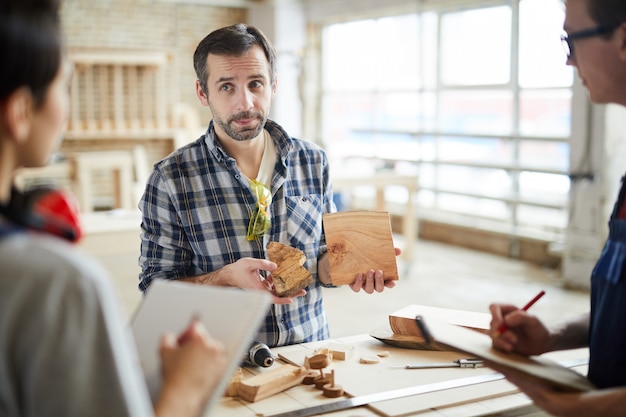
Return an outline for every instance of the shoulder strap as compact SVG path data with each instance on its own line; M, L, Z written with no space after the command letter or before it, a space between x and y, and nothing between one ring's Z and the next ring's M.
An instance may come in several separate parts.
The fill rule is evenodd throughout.
M0 239L16 233L24 232L24 228L22 226L12 223L3 223L5 224L0 224Z

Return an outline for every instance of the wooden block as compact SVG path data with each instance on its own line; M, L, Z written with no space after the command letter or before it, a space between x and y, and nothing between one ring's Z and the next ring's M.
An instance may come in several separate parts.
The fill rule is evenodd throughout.
M491 314L448 309L419 305L412 304L401 309L389 315L389 323L394 334L401 335L423 337L415 321L417 315L433 317L442 322L456 325L479 331L485 333L489 332L489 326L491 318Z
M303 367L299 367L291 365L283 365L279 367L244 380L239 383L238 395L243 399L250 402L254 402L271 396L301 383L308 371Z
M386 329L377 329L371 332L370 336L388 345L407 349L439 351L449 351L450 347L435 342L427 343L423 337L418 336L395 334L390 329L384 328Z
M238 368L233 375L227 387L224 395L227 397L234 397L237 395L240 382L243 380L243 373L241 368Z
M291 296L296 294L313 282L313 277L303 266L306 260L305 254L300 250L283 244L278 242L269 242L267 250L270 261L274 262L278 266L276 270L272 272L272 276L277 296Z
M331 354L333 360L340 360L344 361L352 355L354 351L354 346L340 343L334 343L329 345L328 349Z
M383 271L385 279L398 280L398 275L395 252L388 212L364 211L348 211L328 214L323 215L323 223L328 251L331 280L334 285L342 285L354 283L357 273L365 273L371 269Z

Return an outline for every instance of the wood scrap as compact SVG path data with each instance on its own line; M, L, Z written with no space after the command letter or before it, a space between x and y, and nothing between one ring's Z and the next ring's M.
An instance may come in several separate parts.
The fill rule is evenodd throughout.
M306 255L300 250L278 242L269 242L267 249L269 260L277 264L277 269L272 272L272 276L276 294L282 297L288 297L298 293L313 282L313 276L303 266L306 261Z
M344 393L342 386L335 383L335 371L332 369L329 383L323 386L323 395L329 398L336 398L342 396Z
M416 323L415 316L422 315L435 316L439 321L464 327L484 333L488 333L490 326L491 315L487 313L483 313L460 310L448 309L421 305L411 304L389 315L389 323L393 334L422 337L421 332Z
M224 396L229 397L235 397L238 393L239 385L243 378L243 372L241 368L238 368L233 375L225 391Z
M239 382L238 395L243 399L250 402L254 402L269 397L301 383L308 371L303 367L299 367L287 364L257 375Z
M354 346L341 343L333 343L328 346L328 349L332 356L332 360L340 360L344 361L348 358L351 357L354 351Z

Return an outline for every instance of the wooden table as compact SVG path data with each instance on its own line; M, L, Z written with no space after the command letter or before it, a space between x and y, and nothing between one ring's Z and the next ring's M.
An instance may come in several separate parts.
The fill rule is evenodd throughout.
M302 366L305 356L311 355L316 348L322 348L337 342L353 348L353 354L344 361L334 361L329 369L335 369L336 383L342 385L348 397L451 380L480 375L495 374L493 370L486 368L445 368L410 370L389 368L390 366L411 363L438 362L455 360L465 356L455 352L419 351L388 346L367 335L359 335L334 340L282 347L272 349L274 354L279 355L282 359L275 362L275 366L290 362ZM392 417L493 416L548 416L533 405L530 400L505 379L398 399L373 403L369 405L327 414L334 417L351 417L388 416ZM309 385L299 385L253 404L237 398L226 398L211 412L211 416L246 417L256 417L291 411L338 400L325 398L320 391ZM587 358L589 352L585 349L549 353L545 356L558 361L562 360ZM380 363L367 365L359 363L359 358L364 355L376 354L387 350L391 356L381 358ZM271 368L243 368L247 376L264 372ZM572 368L586 374L586 365Z

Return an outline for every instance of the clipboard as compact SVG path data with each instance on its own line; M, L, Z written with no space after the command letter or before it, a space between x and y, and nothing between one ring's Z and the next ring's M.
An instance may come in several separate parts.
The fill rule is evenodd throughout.
M224 345L227 362L225 372L216 388L209 398L203 415L209 412L222 397L232 376L240 364L270 306L271 300L269 293L258 291L241 290L237 288L202 285L160 279L154 281L148 289L143 300L133 316L130 325L152 402L156 402L161 386L161 367L159 353L160 340L163 334L169 332L178 335L187 327L193 317L198 318L207 329L211 337L221 341Z
M454 350L513 369L526 375L546 381L555 387L565 391L578 392L583 392L595 389L593 385L586 377L575 371L563 366L552 360L539 356L524 356L519 354L502 352L493 348L490 335L466 328L438 321L435 319L423 316L416 316L416 323L420 328L427 343L436 343L448 346Z

